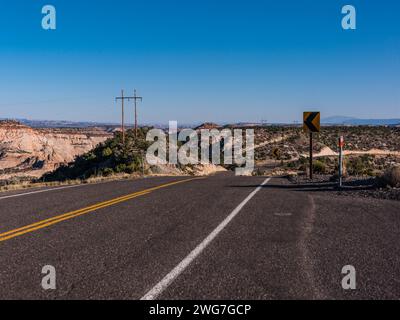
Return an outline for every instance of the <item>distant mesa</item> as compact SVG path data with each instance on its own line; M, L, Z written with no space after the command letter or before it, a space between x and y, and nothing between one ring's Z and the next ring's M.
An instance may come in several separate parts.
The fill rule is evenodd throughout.
M217 129L221 128L221 126L217 124L210 122L206 122L208 123L204 123L199 126L195 128L195 130L208 129L208 130Z
M206 122L197 127L195 127L195 130L208 129L208 130L215 129L220 129L228 127L229 128L250 128L259 127L260 125L260 123L254 123L242 122L230 124L221 125L214 123L210 122Z
M28 127L24 125L20 122L16 120L0 120L0 127L5 128L28 128Z
M261 123L245 122L238 122L240 123L235 123L231 125L230 126L230 127L239 128L252 128L257 127L261 125Z
M21 123L19 121L15 120L7 119L3 119L5 120L0 120L0 124L3 125L11 125L15 124L16 125L20 125Z
M335 125L358 126L364 126L362 125L369 126L400 126L400 119L396 118L390 119L361 119L352 117L338 116L335 116L331 117L325 118L321 120L322 124L327 125Z

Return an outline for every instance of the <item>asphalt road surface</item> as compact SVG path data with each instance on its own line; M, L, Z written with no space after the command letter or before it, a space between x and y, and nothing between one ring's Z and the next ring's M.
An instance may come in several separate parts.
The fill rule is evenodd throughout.
M4 193L0 193L0 299L398 299L400 295L400 202L339 196L328 190L292 185L284 178L248 177L236 177L230 174L221 174L209 177L192 179L187 177L160 177L57 188ZM41 284L43 276L42 268L47 265L55 266L57 290L44 290ZM356 271L356 290L342 289L342 267L352 264Z

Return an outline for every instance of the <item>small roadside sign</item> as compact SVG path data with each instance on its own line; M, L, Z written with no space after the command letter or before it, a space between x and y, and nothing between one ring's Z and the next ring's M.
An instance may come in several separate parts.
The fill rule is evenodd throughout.
M305 132L309 133L310 137L310 158L309 162L310 168L310 178L312 181L313 177L313 133L319 133L320 131L320 112L304 112L303 117L303 128Z
M344 138L345 137L341 136L339 138L339 187L342 187L343 182L343 150L345 143Z
M345 144L344 137L342 136L340 136L339 141L339 147L342 148L346 145Z
M309 132L320 132L320 112L304 112L303 119L303 127L304 131Z

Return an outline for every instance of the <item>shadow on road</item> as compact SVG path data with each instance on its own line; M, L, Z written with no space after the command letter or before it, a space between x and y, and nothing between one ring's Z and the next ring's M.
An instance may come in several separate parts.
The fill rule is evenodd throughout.
M311 183L313 182L297 184L288 182L288 184L269 184L262 186L262 188L271 189L275 189L305 192L339 192L337 191L343 192L360 191L367 190L371 190L375 189L373 185L367 185L362 183L358 184L345 185L340 188L337 183L333 182L319 183ZM230 187L247 188L256 188L260 185L250 184L252 185L233 185Z

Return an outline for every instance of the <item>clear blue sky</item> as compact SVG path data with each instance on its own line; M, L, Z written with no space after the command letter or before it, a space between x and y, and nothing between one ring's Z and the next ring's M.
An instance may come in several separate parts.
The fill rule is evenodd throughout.
M343 1L329 0L256 1L212 0L129 0L97 1L54 0L40 1L14 0L0 3L0 117L41 119L105 121L119 122L119 107L114 100L122 88L131 93L135 87L145 99L140 108L141 122L166 122L174 119L182 123L252 121L290 121L299 120L304 109L322 110L323 116L342 115L369 118L400 118L400 1L394 0ZM346 4L353 4L357 10L357 31L344 31L341 27L341 7ZM41 7L46 4L53 4L57 10L57 31L46 31L41 28ZM132 123L132 103L127 116Z

